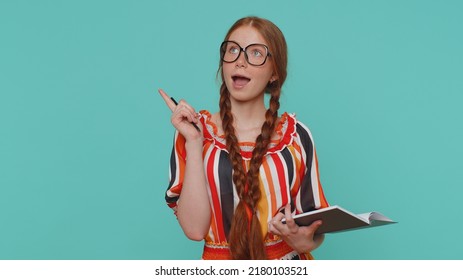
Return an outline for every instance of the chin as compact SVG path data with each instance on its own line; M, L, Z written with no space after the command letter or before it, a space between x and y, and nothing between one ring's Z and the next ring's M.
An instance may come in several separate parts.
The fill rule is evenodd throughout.
M238 102L242 102L259 101L262 99L263 100L264 93L257 94L255 93L250 93L250 91L245 90L241 90L235 91L237 90L234 90L230 91L230 97L234 100Z

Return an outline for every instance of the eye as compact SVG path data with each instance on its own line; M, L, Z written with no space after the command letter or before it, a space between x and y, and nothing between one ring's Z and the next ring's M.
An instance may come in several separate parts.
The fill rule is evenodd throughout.
M256 57L260 57L263 56L262 50L258 49L253 49L251 52L252 56Z
M236 46L230 46L228 52L231 54L235 54L239 53L240 49Z
M251 45L251 48L247 51L250 56L258 58L263 57L266 55L266 51L265 47L264 47L260 45Z

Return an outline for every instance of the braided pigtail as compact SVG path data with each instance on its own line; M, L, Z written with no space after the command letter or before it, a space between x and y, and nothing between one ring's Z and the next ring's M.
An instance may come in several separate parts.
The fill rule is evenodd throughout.
M269 108L266 112L266 119L261 129L261 133L256 139L256 145L253 151L249 171L245 174L244 163L240 153L240 149L233 125L233 116L231 112L231 108L228 91L224 83L221 87L220 108L220 113L222 120L222 125L225 135L227 147L233 168L233 179L240 201L236 207L232 223L229 239L231 253L233 259L266 259L264 239L261 226L258 218L256 214L258 203L261 197L259 178L259 169L266 153L278 118L279 101L280 91L278 90L273 93L270 99L270 104Z
M249 222L245 203L246 183L246 175L243 160L241 156L238 140L235 134L235 130L233 124L234 119L231 110L231 106L228 89L226 87L225 83L223 83L220 90L220 115L225 136L227 149L229 153L229 157L233 167L233 179L240 201L237 206L234 213L229 239L231 254L233 259L250 259L249 244Z
M275 128L278 119L279 97L280 91L272 93L269 109L266 112L266 119L262 127L261 134L256 139L256 145L253 151L249 170L247 174L247 180L249 188L245 200L248 205L253 209L253 213L250 224L250 249L251 259L265 259L265 250L260 249L265 247L264 240L260 223L256 214L257 205L261 197L259 177L259 170L271 140L272 134Z

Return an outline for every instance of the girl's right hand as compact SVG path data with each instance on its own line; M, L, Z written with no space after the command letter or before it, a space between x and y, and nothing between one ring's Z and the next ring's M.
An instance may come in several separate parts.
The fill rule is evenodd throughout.
M183 100L179 101L177 106L172 99L161 89L157 90L161 96L164 100L167 105L172 112L171 121L173 125L185 138L187 142L191 141L192 142L200 141L202 144L202 132L197 130L193 123L198 127L201 128L201 124L199 120L199 113L196 113L193 107Z

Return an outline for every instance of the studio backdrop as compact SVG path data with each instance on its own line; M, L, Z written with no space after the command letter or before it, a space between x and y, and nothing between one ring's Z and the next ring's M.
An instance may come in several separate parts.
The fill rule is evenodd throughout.
M312 131L319 158L320 176L328 201L358 213L376 210L399 222L395 225L327 235L324 244L313 253L316 259L461 259L463 228L461 221L463 188L462 158L463 48L461 1L420 1L416 0L368 1L268 1L0 1L0 259L197 259L201 258L202 242L188 241L163 198L168 185L169 162L174 131L170 121L170 112L156 92L159 87L178 99L185 99L197 109L218 110L219 81L217 77L219 46L231 24L241 17L254 15L272 20L285 34L289 49L288 79L283 89L280 112L295 113Z

